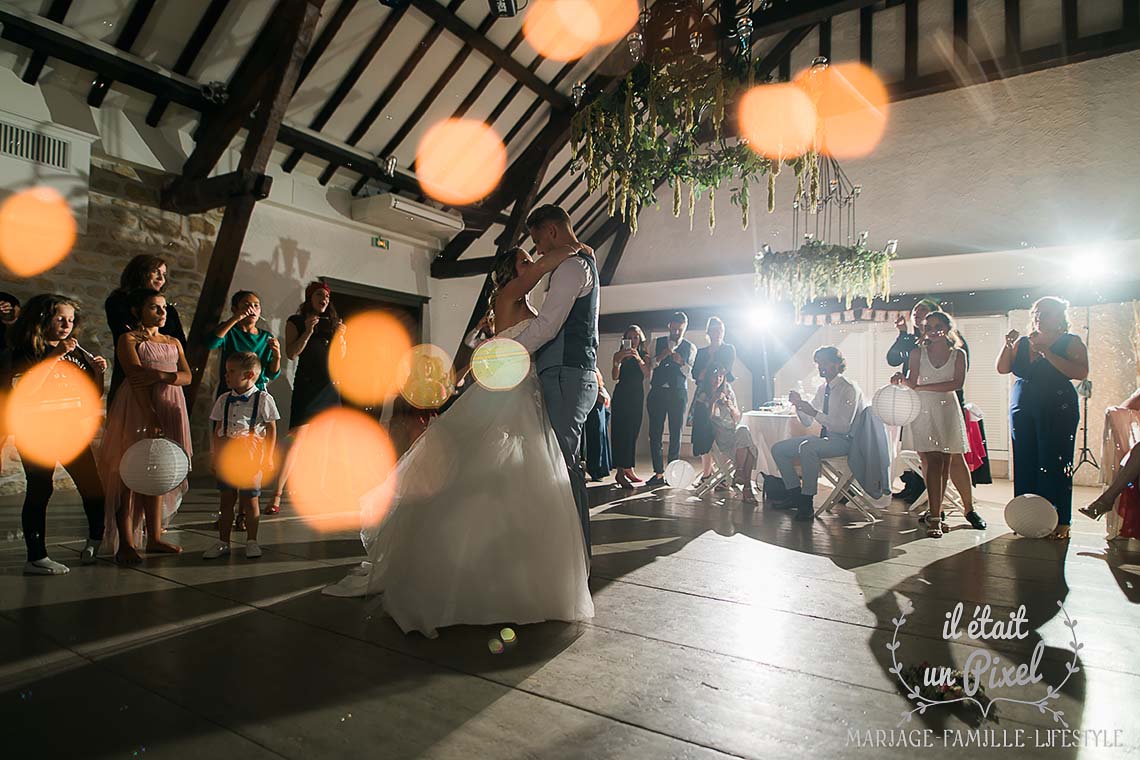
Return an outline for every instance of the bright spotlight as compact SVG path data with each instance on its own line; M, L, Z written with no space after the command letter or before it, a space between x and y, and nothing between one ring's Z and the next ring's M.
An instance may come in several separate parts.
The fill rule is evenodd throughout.
M1070 263L1070 274L1073 280L1086 285L1103 281L1111 274L1107 256L1102 251L1094 249L1073 257Z
M749 314L749 322L754 329L761 331L767 331L774 327L776 320L775 310L769 304L760 304L753 306Z

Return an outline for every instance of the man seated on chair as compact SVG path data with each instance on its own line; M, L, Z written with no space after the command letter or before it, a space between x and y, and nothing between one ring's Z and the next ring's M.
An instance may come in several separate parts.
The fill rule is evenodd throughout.
M817 421L822 429L818 436L801 436L781 441L773 446L771 452L788 491L774 507L787 509L796 508L796 520L812 520L814 513L814 497L817 491L821 460L847 456L851 447L851 429L857 414L868 406L858 386L843 376L846 366L842 353L835 346L824 346L814 351L813 360L825 382L810 404L795 391L789 392L789 399L796 408L801 422L808 426ZM802 468L802 481L795 468L797 458Z

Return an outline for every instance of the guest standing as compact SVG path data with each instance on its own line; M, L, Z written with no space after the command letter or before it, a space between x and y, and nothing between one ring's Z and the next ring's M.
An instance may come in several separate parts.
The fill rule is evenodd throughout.
M107 362L101 357L92 356L79 347L73 333L80 311L76 302L63 296L46 294L33 297L6 335L12 350L9 377L22 375L44 362L65 367L73 371L51 371L41 378L38 372L29 380L43 379L47 383L70 385L83 380L84 375L102 392ZM27 553L24 573L35 575L61 575L69 572L68 566L48 558L46 546L46 510L54 491L53 476L55 467L33 462L21 448L17 437L16 447L20 454L26 477L26 491L21 518ZM72 461L60 463L75 482L81 497L88 528L87 539L80 555L81 564L93 564L104 535L104 490L92 448L89 443ZM101 409L88 410L92 415L101 413Z
M604 379L600 371L596 371L598 386L598 393L595 405L584 422L582 451L587 473L593 482L599 482L609 475L612 469L612 462L609 431L611 398L604 384Z
M258 323L261 319L261 305L259 297L252 291L243 290L234 293L231 300L232 315L229 319L219 324L206 340L207 347L211 350L222 348L220 367L225 368L229 355L241 352L255 353L262 365L263 370L256 383L258 389L264 390L268 384L279 377L281 368L281 353L279 341L269 332L258 327ZM227 390L222 370L215 396L221 396Z
M130 260L121 274L119 287L110 294L104 304L107 321L115 347L122 335L137 328L130 306L130 294L138 290L148 289L163 293L168 282L167 266L162 257L141 253ZM166 319L160 334L175 338L185 351L186 337L178 312L174 304L168 302L166 308ZM112 402L117 390L125 378L124 370L120 363L116 351L108 397L108 405Z
M651 383L647 404L650 428L649 433L651 457L655 473L646 485L653 487L664 485L665 462L662 456L662 443L664 427L668 420L670 438L668 452L669 462L679 458L688 392L688 381L695 352L693 344L683 337L688 323L687 315L680 311L673 313L668 326L669 334L658 338L655 345Z
M622 348L613 355L612 378L616 383L611 406L611 436L613 463L617 470L616 481L622 489L634 489L634 483L642 482L634 471L636 456L636 446L642 424L645 395L644 384L651 370L651 363L644 334L638 325L630 325L623 335Z
M323 282L313 281L306 288L304 301L296 313L288 318L285 333L286 357L299 361L294 379L289 421L290 447L277 482L272 503L264 512L277 515L285 486L294 464L294 453L299 442L304 436L313 417L326 410L341 405L340 396L330 377L328 364L331 351L335 349L343 358L346 348L344 324L338 317L331 300L331 289Z
M130 295L131 314L139 329L120 336L116 350L127 379L109 407L100 460L106 488L108 542L117 562L134 565L142 560L136 549L142 537L142 517L146 523L146 552L180 553L181 546L162 541L163 523L172 516L178 505L178 496L187 490L186 480L163 496L150 496L130 491L120 477L119 465L125 451L142 438L161 436L181 446L188 458L192 457L189 422L182 388L190 383L191 375L181 342L160 332L166 318L166 298L157 290L139 290Z
M2 450L7 441L6 402L7 393L11 390L12 381L11 352L7 337L9 330L16 322L20 314L20 300L15 296L6 292L0 292L0 473L3 473L3 463Z
M930 500L930 510L927 522L927 536L941 539L945 528L942 507L953 460L962 456L968 448L965 420L956 394L964 385L967 369L967 360L949 315L939 310L927 315L924 324L923 344L916 350L909 351L908 372L894 375L891 382L904 384L919 392L920 412L916 420L904 429L904 446L919 453L922 463L923 475ZM967 519L974 528L983 529L985 525L973 509L965 506Z
M1012 374L1016 377L1010 399L1015 495L1036 494L1050 501L1058 512L1058 527L1050 537L1059 540L1069 539L1072 507L1072 467L1079 416L1078 397L1072 383L1087 378L1089 368L1087 348L1078 336L1068 332L1067 301L1054 297L1044 297L1035 302L1031 310L1030 335L1019 338L1017 330L1011 330L997 362L997 371L1002 374Z
M725 327L724 323L718 316L712 316L707 322L706 329L709 345L698 350L693 365L693 378L698 388L705 379L706 374L714 365L726 368L728 382L732 382L736 379L733 373L736 357L736 349L730 344L724 343ZM692 435L693 455L702 457L702 477L706 477L711 473L712 461L710 453L713 440L712 426L707 414L696 411L694 396L694 405L690 407L689 415L692 426Z

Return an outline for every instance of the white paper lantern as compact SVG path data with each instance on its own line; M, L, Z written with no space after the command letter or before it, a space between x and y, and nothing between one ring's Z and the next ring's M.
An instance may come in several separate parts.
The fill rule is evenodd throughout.
M1043 497L1031 494L1023 494L1012 499L1005 508L1005 521L1012 530L1019 535L1030 538L1040 538L1050 535L1058 526L1058 514L1053 505Z
M902 384L889 384L877 390L874 395L872 402L872 407L876 415L887 425L902 427L911 424L918 417L921 406L919 397L916 391Z
M692 464L682 459L671 461L667 466L664 473L667 484L676 488L686 488L690 486L696 477L696 471Z
M188 455L182 447L169 439L161 438L149 438L138 441L125 451L120 462L120 476L124 484L132 491L143 495L160 496L170 492L180 485L187 477L190 464Z

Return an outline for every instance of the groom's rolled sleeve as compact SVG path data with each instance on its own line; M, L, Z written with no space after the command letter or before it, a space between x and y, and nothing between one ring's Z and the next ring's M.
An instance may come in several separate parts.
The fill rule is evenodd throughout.
M574 303L581 295L588 282L588 271L584 262L577 258L569 258L552 273L548 292L538 315L515 339L532 354L555 337L565 322Z

